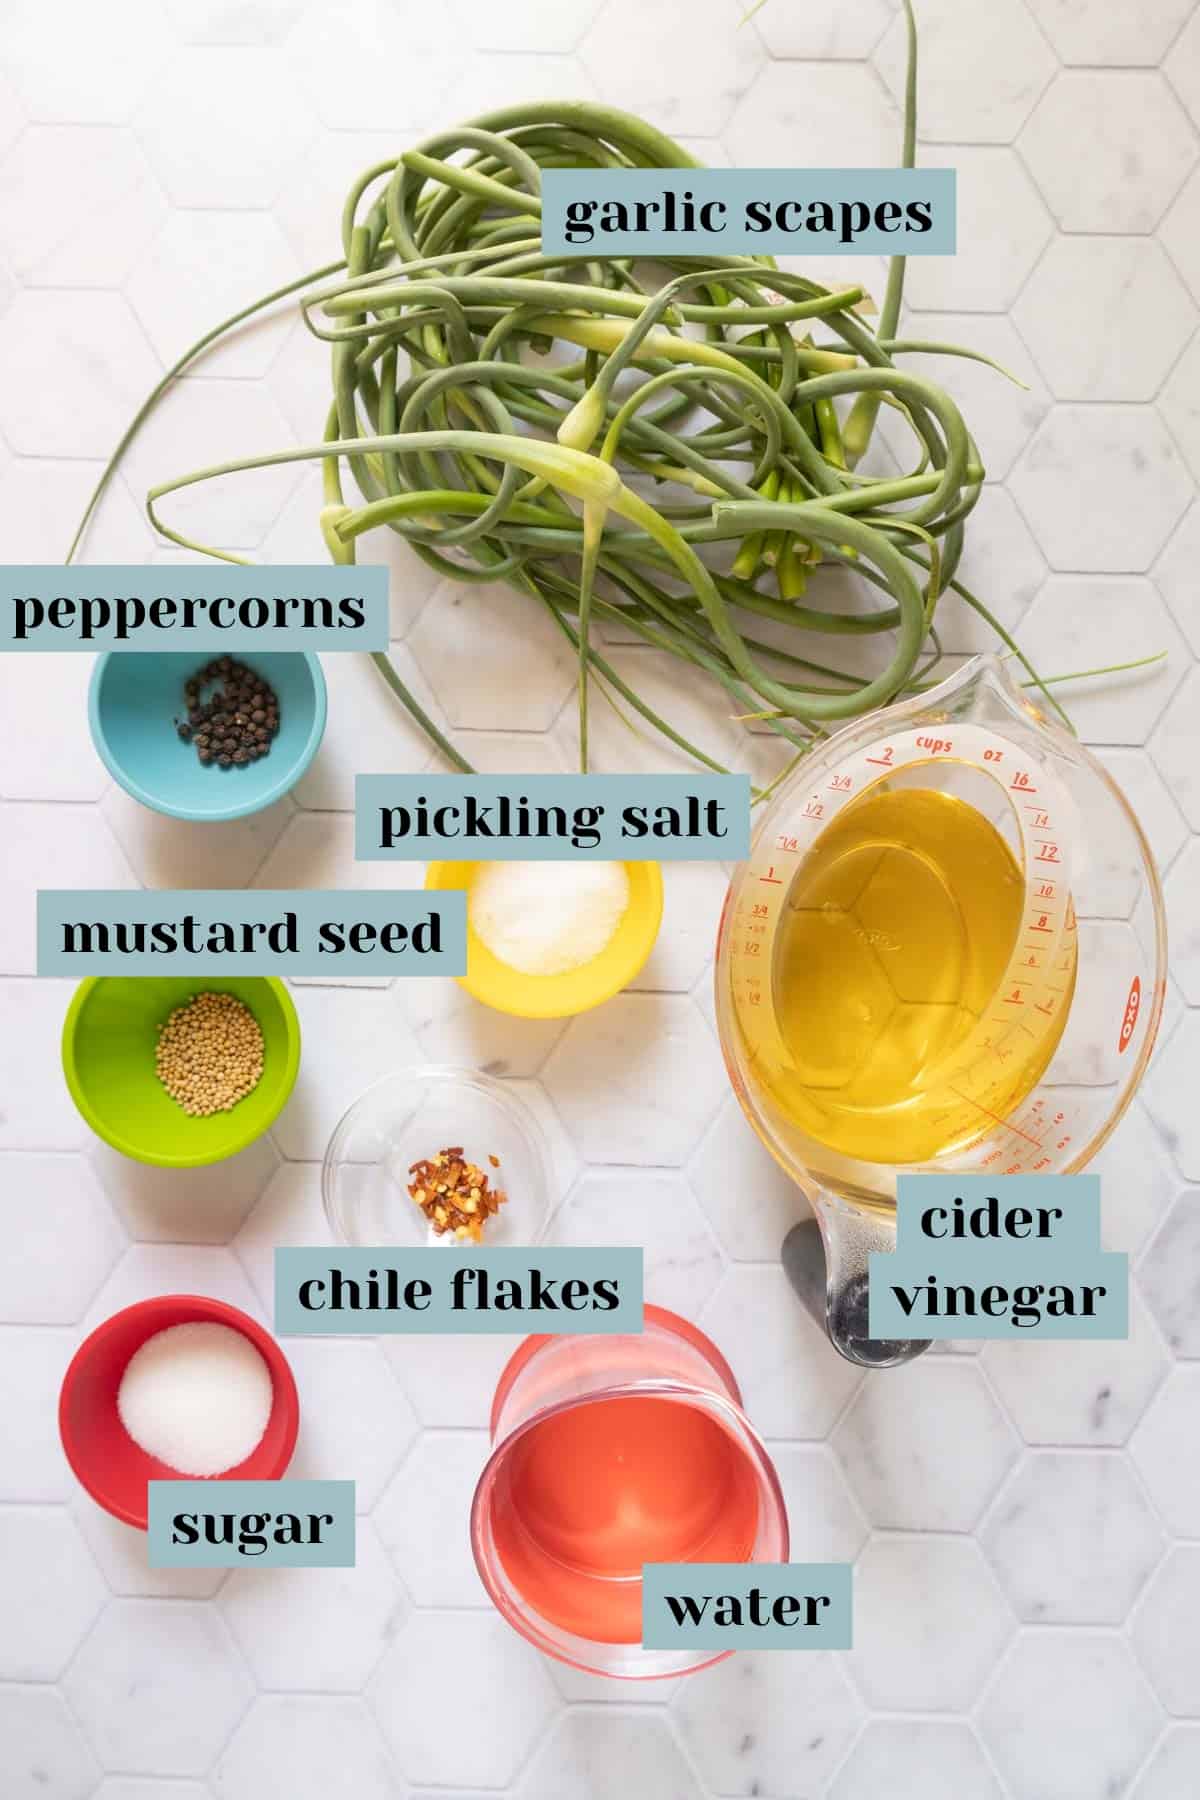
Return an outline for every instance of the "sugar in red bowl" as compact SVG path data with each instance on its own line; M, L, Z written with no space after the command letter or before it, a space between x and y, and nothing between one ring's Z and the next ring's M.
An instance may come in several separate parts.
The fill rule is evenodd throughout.
M146 1530L148 1519L148 1480L191 1479L146 1453L128 1434L118 1414L117 1395L128 1362L147 1340L170 1327L191 1323L217 1323L242 1333L267 1363L274 1392L265 1433L249 1457L211 1480L264 1480L281 1478L291 1461L299 1428L299 1399L292 1371L278 1343L261 1325L236 1307L206 1296L175 1294L144 1300L119 1311L95 1329L78 1348L64 1376L59 1399L59 1430L68 1462L83 1487L100 1506L127 1524Z

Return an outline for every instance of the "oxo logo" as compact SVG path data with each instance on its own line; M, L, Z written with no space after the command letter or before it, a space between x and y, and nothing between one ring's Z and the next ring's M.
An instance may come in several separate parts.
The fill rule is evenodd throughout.
M1141 994L1140 979L1135 976L1130 987L1121 1028L1118 1045L1118 1053L1123 1053L1127 1048L1132 1038L1139 1012Z

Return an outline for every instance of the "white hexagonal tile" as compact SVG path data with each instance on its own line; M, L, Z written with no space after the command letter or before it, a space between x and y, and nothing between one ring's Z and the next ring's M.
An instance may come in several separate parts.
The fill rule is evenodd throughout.
M945 143L1007 143L1016 135L1055 69L1055 60L1021 0L994 0L990 3L955 4L955 0L930 0L919 16L919 130L923 140ZM906 62L906 35L902 19L895 18L875 57L897 100L902 97Z
M1021 132L1018 146L1061 229L1072 232L1150 232L1155 228L1196 160L1196 141L1185 114L1160 74L1128 70L1084 71L1060 71ZM1068 142L1073 147L1070 157L1061 153Z
M286 798L265 810L245 818L197 827L194 823L172 819L146 808L113 784L104 796L102 811L138 880L146 887L164 889L232 888L247 885L293 814L292 803Z
M955 401L977 446L988 478L1002 480L1046 413L1051 401L1027 349L1007 319L923 312L907 319L901 327L902 340L958 344L989 357L1018 378L1013 381L989 366L953 355L902 355L901 366L942 386ZM885 413L880 429L900 464L907 469L918 461L915 436L898 415ZM969 539L975 522L974 514L965 527Z
M1144 408L1057 406L1043 422L1013 473L1009 484L1052 569L1104 573L1148 569L1192 498L1192 484L1178 451L1156 414ZM1126 505L1106 512L1095 505L1096 494L1121 490Z
M398 1639L408 1610L407 1598L369 1520L357 1520L355 1567L312 1571L299 1568L234 1569L223 1586L217 1604L262 1688L350 1694L362 1689L387 1647Z
M231 45L277 44L284 38L303 10L302 0L166 0L166 7L180 40L186 44Z
M8 1800L84 1800L103 1791L103 1800L118 1800L96 1786L101 1771L56 1689L12 1688L0 1690L0 1776Z
M947 1358L923 1358L893 1372L889 1385L865 1381L834 1433L833 1444L869 1520L875 1526L920 1530L971 1530L1017 1456L1018 1442L973 1362Z
M1027 0L1031 10L1063 63L1089 65L1157 65L1174 39L1189 10L1188 0L1144 0L1136 9L1110 6L1103 0Z
M1099 759L1118 785L1136 816L1148 840L1160 877L1170 868L1187 838L1187 826L1170 791L1147 752L1141 749L1103 748L1097 752Z
M1188 511L1167 544L1153 570L1154 580L1195 654L1200 654L1200 596L1194 576L1195 558L1200 549L1200 504L1194 504Z
M1013 1629L1012 1616L994 1576L973 1539L925 1534L913 1537L890 1535L872 1538L855 1568L854 1647L847 1658L854 1678L869 1705L875 1711L949 1712L967 1710L983 1687Z
M1175 41L1164 61L1164 69L1173 87L1182 99L1194 123L1200 123L1200 27L1193 15Z
M1079 736L1087 743L1140 745L1154 728L1190 660L1185 643L1153 585L1140 577L1093 575L1052 575L1040 590L1022 622L1018 636L1022 649L1043 677L1097 669L1165 651L1164 662L1068 683L1061 696Z
M158 377L159 367L126 301L117 294L95 293L81 306L78 296L64 289L20 292L7 312L0 351L0 428L15 451L31 456L106 457L132 415Z
M1194 1428L1200 1405L1200 1369L1179 1364L1171 1369L1129 1441L1128 1452L1166 1526L1175 1538L1200 1538L1200 1518L1194 1500L1200 1485L1200 1440Z
M697 984L711 960L716 940L717 929L727 889L727 878L718 864L700 862L668 862L662 865L664 892L663 919L658 938L645 966L631 985L635 991L687 992Z
M960 1722L898 1719L870 1720L829 1790L829 1800L861 1800L861 1796L888 1792L921 1794L923 1800L1001 1800L1002 1791L969 1724Z
M1175 1546L1147 1588L1130 1627L1136 1651L1160 1700L1171 1714L1200 1718L1200 1546Z
M240 1153L217 1164L191 1169L164 1169L134 1161L97 1141L90 1163L132 1238L171 1243L225 1244L234 1237L280 1162L268 1138L262 1138Z
M321 1159L336 1122L365 1088L390 1070L421 1061L418 1046L387 990L303 986L292 991L299 1014L304 1048L296 1090L273 1130L285 1157Z
M866 0L850 9L833 0L812 0L801 9L767 6L754 15L757 28L772 58L820 61L868 57L892 19L890 0Z
M5 1325L0 1328L0 1398L6 1422L5 1453L0 1460L0 1500L35 1502L64 1500L72 1491L74 1482L61 1447L57 1422L58 1395L64 1374L80 1337L78 1331Z
M1020 295L1012 316L1056 397L1065 400L1146 401L1152 399L1196 326L1196 309L1159 244L1126 237L1061 236L1052 243ZM1144 330L1146 319L1154 318L1154 330ZM1091 321L1089 330L1080 330L1080 319Z
M55 886L67 888L130 890L138 885L104 819L95 808L80 806L45 806L10 803L3 808L7 856L0 874L0 917L5 931L0 966L6 974L33 974L36 968L36 908L31 902L29 870L52 870Z
M701 1140L688 1165L688 1177L727 1255L735 1261L771 1261L776 1258L785 1235L798 1220L810 1216L809 1204L798 1186L784 1172L764 1148L731 1095L722 1104L707 1135Z
M334 1795L353 1795L356 1800L404 1800L405 1788L366 1705L361 1701L313 1694L301 1696L262 1695L242 1721L212 1771L212 1784L217 1800L260 1800L267 1793L287 1794L289 1800L331 1800Z
M1054 1445L1120 1445L1127 1439L1162 1378L1165 1360L1161 1342L1132 1282L1129 1297L1129 1339L1121 1341L1077 1340L1041 1345L1009 1339L991 1341L983 1351L983 1364L1002 1401L1026 1443Z
M0 1083L6 1102L0 1118L0 1149L77 1149L90 1136L72 1102L64 1079L58 1073L62 1021L75 984L67 980L9 980L0 984L6 1027L0 1035Z
M703 1770L706 1786L719 1796L819 1792L851 1746L862 1712L836 1656L810 1652L742 1653L684 1681L671 1708L696 1768Z
M1091 1800L1099 1793L1122 1795L1161 1727L1162 1715L1125 1642L1114 1635L1048 1630L1021 1632L985 1698L978 1719L979 1732L1011 1791L1028 1800Z
M736 1267L727 1274L701 1319L703 1327L730 1361L741 1388L744 1406L757 1431L769 1438L820 1438L826 1435L860 1381L860 1373L839 1356L794 1293L779 1265L768 1267Z
M719 0L693 0L686 33L678 32L678 11L669 0L612 0L579 45L579 56L604 101L647 118L669 133L720 134L765 62L762 44L751 30L741 29L736 9Z
M294 888L343 890L366 886L373 872L369 865L356 865L354 857L354 823L353 814L294 811L284 829L259 866L250 885L258 889L283 890ZM390 864L387 871L389 881L395 879ZM401 878L412 865L404 865L400 872Z
M897 163L902 126L897 109L882 82L868 65L799 62L795 64L768 63L721 133L735 165L745 167L821 166L831 142L837 141L839 166L887 167Z
M1159 227L1157 237L1188 286L1194 299L1200 300L1200 170L1196 170L1187 180Z
M119 286L160 224L167 208L133 135L125 130L80 126L32 126L0 166L0 246L15 273L33 286L70 288L85 280L88 287ZM71 206L47 206L44 196L54 190L72 193Z
M253 1284L263 1309L273 1311L274 1279L274 1249L279 1244L297 1247L322 1247L334 1242L322 1203L320 1169L315 1161L285 1162L279 1165L237 1234L232 1247Z
M1139 1101L1135 1100L1114 1133L1088 1167L1090 1172L1101 1176L1101 1239L1104 1248L1135 1256L1163 1219L1180 1185L1166 1148Z
M1196 1107L1195 1084L1196 1059L1200 1052L1200 1013L1189 1012L1181 1019L1146 1078L1142 1096L1147 1112L1186 1179L1200 1183L1200 1118Z
M536 1753L515 1790L518 1800L597 1800L605 1792L654 1796L656 1800L699 1800L702 1793L665 1720L644 1710L618 1711L610 1707L604 1710L564 1712Z
M4 1507L0 1509L0 1580L6 1601L0 1620L0 1678L15 1681L54 1681L61 1673L100 1612L107 1592L70 1516L62 1509Z
M162 363L171 365L187 346L205 334L215 322L244 308L249 297L281 288L301 272L294 252L275 220L264 213L177 210L139 258L125 291ZM290 314L253 320L216 345L196 365L195 376L253 377L265 374L291 327Z
M32 119L54 123L95 124L124 122L166 60L171 40L155 0L131 0L115 18L84 7L70 21L70 29L36 0L10 0L5 9L4 64Z
M367 1696L403 1773L412 1781L456 1785L507 1785L554 1713L555 1695L540 1659L499 1616L489 1613L413 1612L379 1667ZM461 1695L471 1695L470 1730L462 1730Z
M383 1351L423 1426L452 1428L482 1428L488 1425L493 1392L504 1366L523 1340L520 1334L490 1334L437 1337L435 1349L414 1336L390 1335L382 1340Z
M104 1766L131 1773L203 1775L253 1697L253 1685L221 1619L210 1607L178 1600L119 1600L111 1602L62 1681L67 1700Z
M992 484L985 486L965 525L965 547L957 573L959 581L1019 640L1018 626L1046 575L1046 566L1033 537L1007 490ZM957 595L949 591L939 600L936 618L939 637L946 651L953 654L999 649L997 634L987 622Z
M207 1601L218 1591L227 1572L220 1568L151 1568L148 1559L146 1532L115 1519L79 1488L70 1511L112 1594L131 1598L176 1598Z
M980 1542L1019 1617L1028 1623L1120 1624L1164 1552L1164 1535L1125 1456L1116 1452L1041 1451L1028 1455L991 1510L980 1534Z
M465 990L441 977L408 977L399 983L395 994L427 1061L478 1068L492 1075L528 1077L537 1074L566 1026L562 1020L529 1020L503 1015L473 999Z
M681 1174L632 1168L617 1171L587 1170L554 1215L545 1242L567 1248L599 1244L644 1246L645 1299L691 1318L698 1314L714 1291L725 1264L699 1205Z
M477 51L467 59L455 80L452 109L442 108L456 118L481 116L511 106L513 93L520 93L523 101L560 100L565 92L575 99L595 99L597 89L590 73L577 57L556 53L521 52L509 49L502 52Z
M429 766L434 746L374 666L363 656L341 654L327 658L324 665L329 694L330 715L354 721L354 733L331 733L294 792L302 806L353 811L354 778L357 773L420 773ZM440 729L446 724L440 706L406 646L393 644L390 650L391 662L406 685Z
M199 1782L153 1777L131 1776L106 1777L95 1791L92 1800L211 1800L209 1788Z
M1172 953L1172 968L1189 1005L1200 1004L1200 923L1196 911L1196 885L1200 875L1200 839L1191 839L1181 853L1166 880L1164 890Z
M21 1256L0 1260L0 1317L12 1324L67 1324L79 1319L115 1263L126 1241L101 1187L85 1160L80 1156L44 1153L11 1155L5 1159L6 1185L13 1196L28 1203L22 1207Z
M577 677L574 653L547 613L530 597L501 584L458 584L448 581L438 587L409 633L408 642L427 681L441 689L440 696L452 726L499 730L513 721L513 695L521 694L520 722L529 729L546 730L552 723Z
M996 312L1012 304L1053 232L1053 223L1037 189L1016 154L1011 149L963 144L950 151L932 150L920 157L922 167L950 166L956 170L959 253L953 256L912 258L907 266L905 299L915 310Z
M419 1607L452 1607L490 1606L472 1555L468 1525L473 1492L488 1456L488 1438L484 1432L428 1431L422 1434L390 1483L374 1513L375 1524L401 1578Z
M27 124L27 115L17 91L4 72L0 70L0 151L5 150L18 139Z
M375 1341L290 1337L285 1346L297 1382L302 1412L301 1430L289 1476L299 1479L333 1480L350 1479L356 1483L356 1508L363 1513L373 1508L389 1478L410 1447L419 1429L411 1406Z
M691 745L722 765L740 766L743 738L740 728L731 723L731 700L715 682L696 680L694 670L682 684L676 659L655 649L621 647L605 653L605 660L623 683ZM616 705L610 705L594 682L589 710L589 770L608 773L695 772L698 766L694 758L658 732L622 696L614 695ZM572 693L555 724L553 734L569 770L580 768L576 697Z
M216 1298L241 1309L257 1320L269 1317L270 1309L261 1305L233 1251L222 1246L169 1244L146 1242L133 1244L125 1253L87 1311L82 1325L89 1332L117 1311L137 1301L164 1293L194 1293Z
M0 765L5 796L10 799L95 801L109 784L109 777L95 750L88 725L88 691L94 659L86 654L63 655L48 651L9 656L0 672Z
M501 20L489 0L457 0L457 11L463 25L466 39L480 49L510 52L523 51L566 52L575 48L600 9L602 0L515 0Z
M343 253L340 231L341 209L349 191L360 176L386 159L393 161L411 140L409 134L398 133L395 127L373 131L347 127L334 130L321 127L287 171L271 209L305 269L315 269L340 260ZM329 349L309 336L309 344L328 375ZM382 191L382 183L374 184L372 194Z
M463 40L449 8L433 15L389 6L385 0L332 0L318 8L308 7L286 42L286 55L310 103L305 110L333 129L391 131L397 152L412 143L420 128L448 109L447 125L458 116L451 93ZM329 80L331 68L354 67L358 78L351 84ZM396 83L396 69L405 69L404 83Z
M1195 754L1195 724L1200 703L1200 669L1193 668L1188 673L1166 709L1149 745L1150 754L1172 795L1193 830L1200 830L1200 760Z
M1197 1297L1200 1293L1200 1191L1188 1189L1176 1199L1139 1265L1139 1284L1167 1342L1177 1357L1200 1358L1200 1319L1197 1315Z
M177 208L253 208L270 206L288 169L314 131L303 94L282 55L271 48L186 47L175 54L133 122L152 165ZM220 95L221 129L213 131L213 96Z
M1196 1791L1200 1784L1200 1727L1176 1725L1168 1729L1130 1792L1131 1800L1173 1800Z
M265 387L251 381L185 378L174 385L153 412L129 449L124 473L139 500L155 485L201 468L285 449L291 440L286 421ZM243 552L257 549L300 477L297 465L281 466L223 477L171 495L161 502L160 513L165 525L202 543Z
M0 506L5 522L5 553L9 558L30 562L62 562L101 472L101 465L93 462L41 459L13 459L6 467L0 462ZM115 561L144 564L151 557L153 542L147 521L119 476L108 488L82 541L83 562Z
M589 1015L573 1021L547 1061L542 1079L584 1157L595 1162L681 1163L689 1155L723 1095L723 1077L717 1050L695 1006L686 996L625 993Z
M853 1561L867 1539L869 1527L830 1446L822 1444L773 1443L769 1448L784 1494L791 1536L790 1559L798 1562Z
M1159 410L1178 442L1194 476L1200 477L1200 346L1194 338L1175 366L1171 379L1166 383L1159 400Z

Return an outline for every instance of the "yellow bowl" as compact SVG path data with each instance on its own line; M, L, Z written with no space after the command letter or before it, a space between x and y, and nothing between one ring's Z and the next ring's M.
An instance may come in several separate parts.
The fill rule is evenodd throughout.
M467 925L467 973L457 979L469 994L497 1011L523 1018L552 1018L572 1016L597 1006L626 988L644 967L656 940L662 917L663 893L661 870L656 862L625 862L630 888L630 903L614 935L599 955L577 969L549 976L524 974L496 958ZM469 889L481 862L434 861L427 866L425 885L430 890Z

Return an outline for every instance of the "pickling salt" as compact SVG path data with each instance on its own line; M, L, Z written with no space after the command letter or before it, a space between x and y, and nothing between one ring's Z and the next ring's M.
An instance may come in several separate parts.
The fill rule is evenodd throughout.
M261 1441L272 1409L273 1387L269 1368L257 1349L242 1332L217 1323L197 1321L166 1328L148 1339L129 1360L118 1388L117 1407L122 1424L141 1449L185 1477L215 1476L243 1462Z
M468 920L477 937L498 960L523 974L549 976L579 968L599 954L614 935L629 904L630 888L627 870L621 862L484 862L471 885L468 903Z

